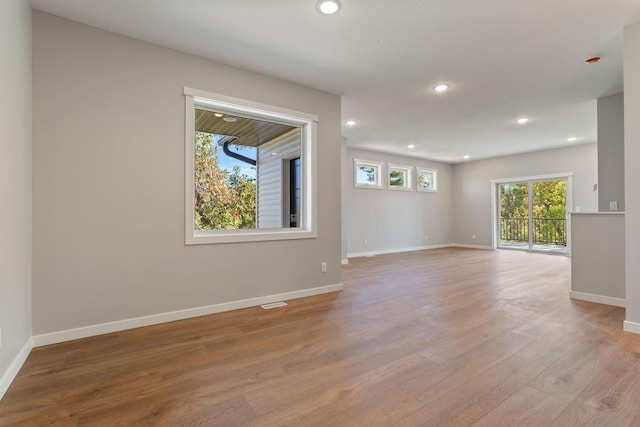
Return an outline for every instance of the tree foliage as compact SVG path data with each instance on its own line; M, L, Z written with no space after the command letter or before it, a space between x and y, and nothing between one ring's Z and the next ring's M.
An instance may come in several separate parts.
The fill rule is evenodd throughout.
M528 218L528 185L525 183L520 183L518 184L504 184L499 186L500 194L500 198L501 218Z
M389 185L394 186L403 187L405 184L404 179L405 181L405 175L403 171L397 170L391 170L389 173Z
M566 181L542 181L533 183L533 213L535 218L565 218L566 214Z
M195 226L196 230L244 229L256 227L256 186L255 179L241 172L240 168L235 166L231 172L220 168L218 153L212 134L201 132L196 132L195 146L196 150L195 163Z
M566 181L539 181L533 183L532 187L533 193L533 216L536 218L565 218L566 212ZM501 217L506 218L528 218L529 214L528 205L528 183L519 183L517 184L510 184L500 185L500 197Z
M432 187L432 182L431 184L432 178L432 174L418 173L418 187L422 189L431 189Z

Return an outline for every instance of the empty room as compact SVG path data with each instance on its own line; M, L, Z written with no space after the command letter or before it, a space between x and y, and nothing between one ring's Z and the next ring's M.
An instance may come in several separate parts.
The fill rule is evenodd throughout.
M630 0L485 2L462 1L318 0L245 1L151 0L2 0L0 12L0 426L348 426L640 426L640 214L640 170L640 2Z

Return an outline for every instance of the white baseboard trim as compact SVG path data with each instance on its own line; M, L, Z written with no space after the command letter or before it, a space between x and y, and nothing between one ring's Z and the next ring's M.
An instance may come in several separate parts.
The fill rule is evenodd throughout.
M407 252L435 249L446 248L453 246L450 244L443 244L441 245L436 245L415 247L401 248L387 249L367 252L349 253L347 258L368 257L387 254Z
M342 259L341 264L344 265L348 265L349 263L348 259Z
M569 294L571 299L573 299L591 302L614 306L621 307L626 307L626 300L624 299L606 296L594 294L572 291L570 291Z
M223 312L257 306L270 303L306 297L343 290L343 283L336 284L260 297L182 310L106 323L38 335L33 337L33 346L37 347L119 331L190 318Z
M472 249L490 250L494 250L494 248L490 246L481 245L463 244L455 243L450 246L454 247Z
M623 326L624 331L637 334L640 334L640 323L632 322L625 320L624 323L624 328Z
M25 344L16 356L8 368L0 378L0 399L1 401L9 387L17 375L30 353L33 347L33 341L30 337Z

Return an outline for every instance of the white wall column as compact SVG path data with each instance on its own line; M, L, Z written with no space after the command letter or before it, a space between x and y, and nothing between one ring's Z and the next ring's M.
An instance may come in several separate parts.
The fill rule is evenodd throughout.
M626 274L626 300L627 308L624 329L628 331L640 334L640 262L640 189L640 169L637 162L640 158L640 123L637 119L640 114L640 73L640 23L635 23L624 28L624 81L625 139L624 147L625 153L625 199L626 205L625 226L626 242L625 246Z

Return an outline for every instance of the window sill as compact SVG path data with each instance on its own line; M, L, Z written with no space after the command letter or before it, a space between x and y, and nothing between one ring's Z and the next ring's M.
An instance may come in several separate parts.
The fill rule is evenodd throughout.
M270 230L231 230L227 231L223 230L215 231L196 231L192 233L188 233L185 241L185 245L213 244L232 243L254 242L305 239L317 238L317 232L299 229L272 229Z

